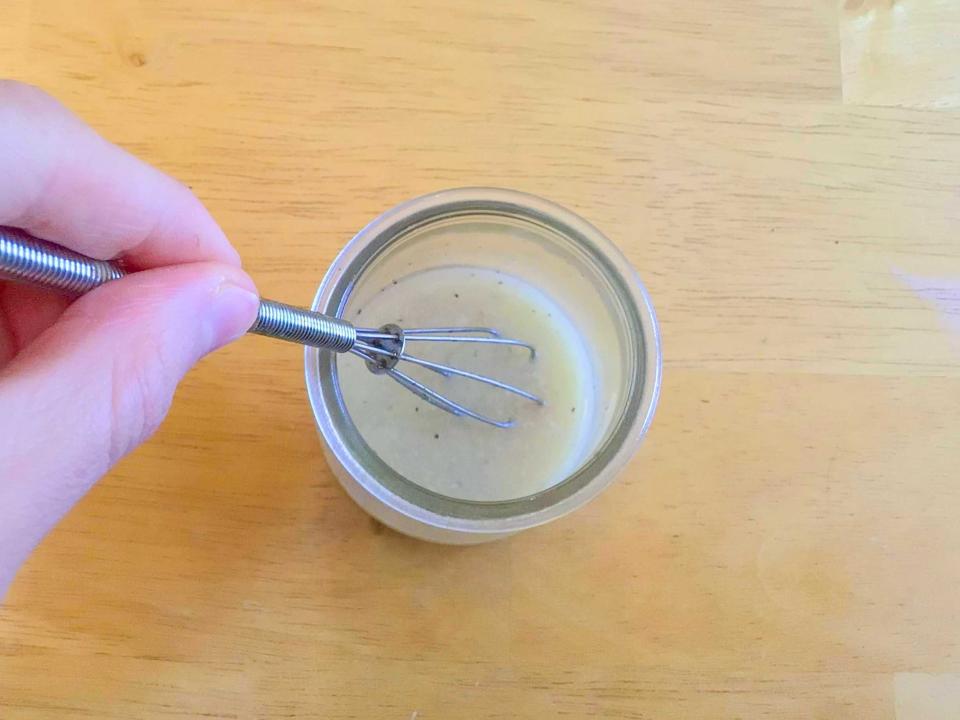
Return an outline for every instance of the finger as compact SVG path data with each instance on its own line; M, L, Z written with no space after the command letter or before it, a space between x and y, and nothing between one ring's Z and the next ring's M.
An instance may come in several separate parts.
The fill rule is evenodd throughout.
M34 339L54 323L70 303L70 299L63 294L24 284L0 281L0 317L4 318L0 326L0 368Z
M16 82L0 80L0 193L0 224L12 225L101 260L123 255L138 269L169 264L209 260L239 265L238 255L204 207L186 187L103 139L55 100L38 89Z
M0 373L0 504L5 519L0 525L0 564L0 587L39 539L113 463L153 432L165 415L178 381L201 356L244 333L253 322L259 302L249 278L238 269L225 264L197 263L140 272L104 286L78 299L53 326L39 336Z
M2 369L11 358L16 354L17 350L14 338L6 317L1 311L0 314L0 369Z

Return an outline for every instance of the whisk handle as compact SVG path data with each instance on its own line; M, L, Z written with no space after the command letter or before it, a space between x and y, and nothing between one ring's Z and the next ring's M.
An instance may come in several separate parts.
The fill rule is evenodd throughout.
M20 229L0 227L0 277L28 283L77 295L82 295L105 283L125 277L125 271L115 263L93 259L51 243L36 238ZM357 333L353 325L340 319L262 298L257 317L248 332L296 343L343 352L350 350L356 342Z
M262 299L254 325L247 332L338 352L348 352L357 341L357 329L348 322L330 316L271 300Z
M51 243L37 239L24 231L14 228L0 227L0 276L6 278L72 294L81 295L107 282L121 278L126 274L120 267L111 262L93 259Z

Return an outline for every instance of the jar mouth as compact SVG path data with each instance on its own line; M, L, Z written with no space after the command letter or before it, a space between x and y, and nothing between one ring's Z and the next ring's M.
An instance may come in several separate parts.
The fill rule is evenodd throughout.
M545 490L522 498L488 501L459 499L437 494L401 476L370 451L349 417L338 381L337 365L333 354L308 347L305 352L307 391L320 433L332 458L368 493L398 513L434 527L478 533L502 533L548 522L586 503L608 485L637 448L652 419L660 389L661 355L658 327L650 299L637 274L616 247L594 227L575 214L542 198L510 190L487 188L464 188L442 191L410 200L377 217L357 234L338 255L322 281L312 306L316 311L341 317L359 281L380 256L419 228L468 216L505 218L543 228L563 239L598 276L619 316L631 358L623 389L624 399L603 438L589 458L571 474Z

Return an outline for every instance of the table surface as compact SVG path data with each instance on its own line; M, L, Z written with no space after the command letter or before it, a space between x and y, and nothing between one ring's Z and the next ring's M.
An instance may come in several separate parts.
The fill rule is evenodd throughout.
M664 381L661 405L644 446L614 487L570 517L505 541L475 548L433 547L377 526L345 496L325 464L304 392L301 350L251 337L206 360L184 382L163 430L101 482L30 559L0 612L0 715L4 718L580 718L955 718L960 707L960 403L960 72L960 6L953 0L688 0L680 3L418 0L412 3L211 0L91 3L81 11L65 0L6 0L0 32L0 67L53 92L111 139L190 184L224 226L265 295L307 304L334 253L367 221L403 199L454 185L502 185L544 195L590 218L622 248L650 288L663 327Z

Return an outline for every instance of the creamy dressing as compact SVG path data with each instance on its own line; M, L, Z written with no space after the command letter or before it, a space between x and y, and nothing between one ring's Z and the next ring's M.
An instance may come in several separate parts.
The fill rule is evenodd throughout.
M347 355L337 358L339 380L348 414L367 444L384 462L412 482L440 494L466 500L489 501L515 499L546 490L573 472L585 460L597 414L595 374L581 336L559 306L540 290L513 275L492 268L452 265L435 267L392 279L358 306L349 306L346 317L357 325L370 328L393 322L405 328L452 326L487 326L497 328L504 336L532 343L538 351L535 360L523 348L445 343L408 343L410 354L487 375L532 392L545 400L543 407L503 391L462 378L444 377L405 362L398 368L454 400L491 417L517 421L509 430L491 427L474 420L453 416L421 399L385 376L373 376L359 358Z

